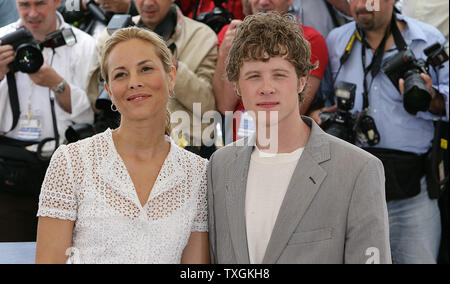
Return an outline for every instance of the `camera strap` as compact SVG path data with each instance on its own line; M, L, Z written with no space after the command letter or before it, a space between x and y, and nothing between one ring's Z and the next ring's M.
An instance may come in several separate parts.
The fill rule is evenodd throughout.
M373 82L373 79L377 76L381 69L382 61L387 40L391 34L393 35L395 44L398 50L406 50L407 46L405 41L398 27L396 22L397 18L395 12L394 12L391 19L391 22L386 31L381 43L377 48L374 54L372 61L368 67L365 67L366 59L366 48L370 48L370 46L366 40L364 36L361 36L362 48L362 61L364 73L364 80L363 109L369 108L369 101L368 97L370 88ZM369 87L366 78L370 71L372 78L370 86Z
M7 80L10 103L13 117L13 122L11 128L8 132L12 131L17 125L20 115L20 106L18 97L17 88L14 72L8 72L7 75Z

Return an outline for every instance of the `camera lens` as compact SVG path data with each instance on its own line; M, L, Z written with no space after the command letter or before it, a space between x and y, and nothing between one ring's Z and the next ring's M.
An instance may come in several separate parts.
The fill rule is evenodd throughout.
M431 100L431 95L423 80L420 76L419 72L415 70L405 72L405 90L403 102L404 102L404 107L407 112L413 115L416 115L418 111L427 111L429 108Z
M34 73L38 71L43 64L44 60L41 51L36 47L30 44L25 44L18 47L16 54L15 60L15 64L18 70L24 73Z

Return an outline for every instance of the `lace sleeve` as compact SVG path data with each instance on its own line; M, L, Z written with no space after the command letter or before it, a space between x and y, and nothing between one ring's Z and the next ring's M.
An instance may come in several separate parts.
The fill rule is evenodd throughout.
M41 190L39 201L39 209L37 215L38 216L55 218L65 220L75 221L77 216L77 201L75 195L72 168L69 161L66 156L67 146L62 145L54 153L47 171Z
M199 185L197 201L197 214L194 220L191 232L208 232L208 224L207 220L208 216L207 209L207 166L208 163L207 160L201 160L203 161L199 164L202 168L200 172L202 173L200 177L201 179Z

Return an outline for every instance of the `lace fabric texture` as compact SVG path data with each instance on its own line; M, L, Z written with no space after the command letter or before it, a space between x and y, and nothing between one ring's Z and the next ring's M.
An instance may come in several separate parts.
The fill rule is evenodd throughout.
M207 161L171 143L170 151L159 173L146 204L142 207L130 176L123 161L115 148L110 128L103 133L76 143L59 147L53 156L44 181L40 197L38 216L74 221L73 238L71 252L71 263L180 263L183 250L187 243L191 232L207 232L207 202L206 198L207 178L206 173Z

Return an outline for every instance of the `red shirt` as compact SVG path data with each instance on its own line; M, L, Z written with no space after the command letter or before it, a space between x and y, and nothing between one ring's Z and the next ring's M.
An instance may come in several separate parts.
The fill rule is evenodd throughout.
M227 11L231 12L235 19L243 20L245 17L242 11L242 5L241 0L228 0L228 4L223 4ZM192 18L193 13L196 0L181 0L181 9L186 16ZM215 5L213 0L200 0L199 4L199 8L197 11L197 15L201 13L212 11Z
M325 73L326 68L328 64L329 57L326 42L323 36L317 31L313 28L299 24L303 29L304 33L304 37L308 40L311 46L311 63L314 64L317 62L319 63L318 68L312 71L311 70L311 75L322 79ZM227 24L221 31L218 35L218 46L220 47L225 36L225 34L229 27ZM237 128L239 124L240 117L235 117L234 125L233 130L233 140L236 141L236 136ZM240 100L238 105L234 111L240 111L245 110L244 106L241 100Z

